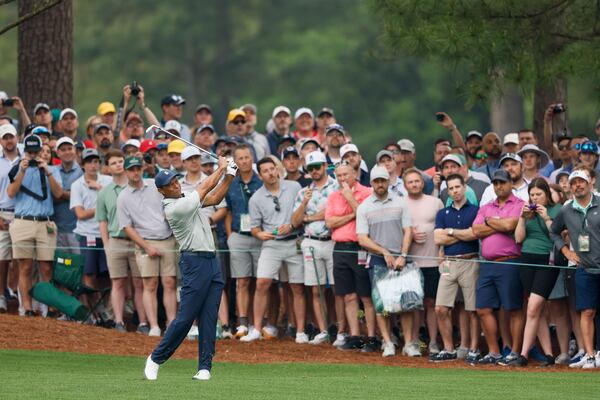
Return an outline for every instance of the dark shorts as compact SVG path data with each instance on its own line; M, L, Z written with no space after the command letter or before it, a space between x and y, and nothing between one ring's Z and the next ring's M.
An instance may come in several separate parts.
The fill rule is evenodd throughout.
M78 237L81 249L81 253L84 258L84 274L90 275L108 273L108 269L107 265L106 256L104 249L102 238L96 238L95 242L95 246L88 246L86 237L78 235Z
M358 265L358 256L356 252L361 249L357 243L336 243L334 247L333 259L334 265L333 272L335 284L335 295L345 295L355 293L361 297L371 297L371 287L368 269L362 265Z
M575 300L576 310L580 311L588 309L598 309L598 305L600 298L600 274L594 274L588 273L584 268L578 268L575 272Z
M439 281L440 277L439 268L437 267L426 267L424 268L420 268L424 278L424 297L427 298L435 299L437 294Z
M507 264L491 263L482 262L480 265L480 274L477 282L476 291L476 309L488 308L497 309L501 307L508 311L521 309L523 305L522 287L519 274L519 267ZM512 260L508 262L513 262L517 260Z
M520 266L520 277L524 292L527 295L534 293L546 299L548 299L556 283L556 282L561 269L554 267L542 267ZM522 253L522 254L518 261L525 264L533 264L548 265L549 261L549 255L543 255L527 253Z

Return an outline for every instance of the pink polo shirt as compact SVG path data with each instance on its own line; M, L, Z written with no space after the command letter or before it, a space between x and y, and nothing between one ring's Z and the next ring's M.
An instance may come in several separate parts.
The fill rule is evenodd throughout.
M516 243L512 234L509 234L497 232L483 239L481 248L483 259L492 260L501 257L508 257L512 256L517 257L521 255L521 246ZM480 209L472 225L477 225L485 224L485 218L497 216L501 218L518 218L524 205L524 201L511 194L504 205L500 207L497 199L484 205Z
M325 214L325 218L343 216L352 213L352 209L342 194L340 189L328 196ZM356 232L356 220L354 219L342 226L332 230L332 239L337 242L357 242L358 240ZM356 183L353 189L353 198L360 204L368 197L372 194L372 189L357 182Z

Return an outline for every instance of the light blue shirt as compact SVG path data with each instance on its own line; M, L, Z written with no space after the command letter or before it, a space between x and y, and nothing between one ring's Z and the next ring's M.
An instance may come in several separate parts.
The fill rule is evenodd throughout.
M76 226L77 219L74 213L69 206L69 201L54 199L54 218L59 232L64 233L72 233ZM70 191L73 183L83 175L83 171L77 163L74 163L72 167L69 171L66 171L62 165L57 167L60 174L62 186L64 190Z
M21 158L19 157L12 161L3 156L0 159L0 208L10 210L14 210L15 204L15 199L9 197L7 193L7 189L10 183L10 180L8 175L11 169L20 162Z
M34 168L28 167L25 171L25 175L22 181L21 187L15 198L15 215L25 216L46 217L53 216L54 212L53 199L49 179L39 168ZM27 194L23 191L23 187L25 187L34 193L43 196L40 175L46 182L46 198L43 200L39 200ZM50 172L58 184L62 186L60 174L57 168L49 167Z

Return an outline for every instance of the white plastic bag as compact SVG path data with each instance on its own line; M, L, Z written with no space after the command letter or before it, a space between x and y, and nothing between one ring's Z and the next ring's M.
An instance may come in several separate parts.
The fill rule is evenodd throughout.
M395 313L404 312L422 309L423 305L424 292L423 285L423 277L419 268L413 263L408 263L402 270L396 271L390 269L383 265L374 265L372 284L372 299L377 313Z

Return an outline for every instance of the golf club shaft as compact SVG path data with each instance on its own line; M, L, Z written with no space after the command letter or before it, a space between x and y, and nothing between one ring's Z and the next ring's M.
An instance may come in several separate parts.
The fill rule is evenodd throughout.
M147 132L153 129L158 130L171 136L179 140L180 140L188 145L196 148L200 151L204 153L209 155L215 159L218 160L218 156L211 152L207 151L196 145L164 129L159 126L155 125L151 125L146 131Z

